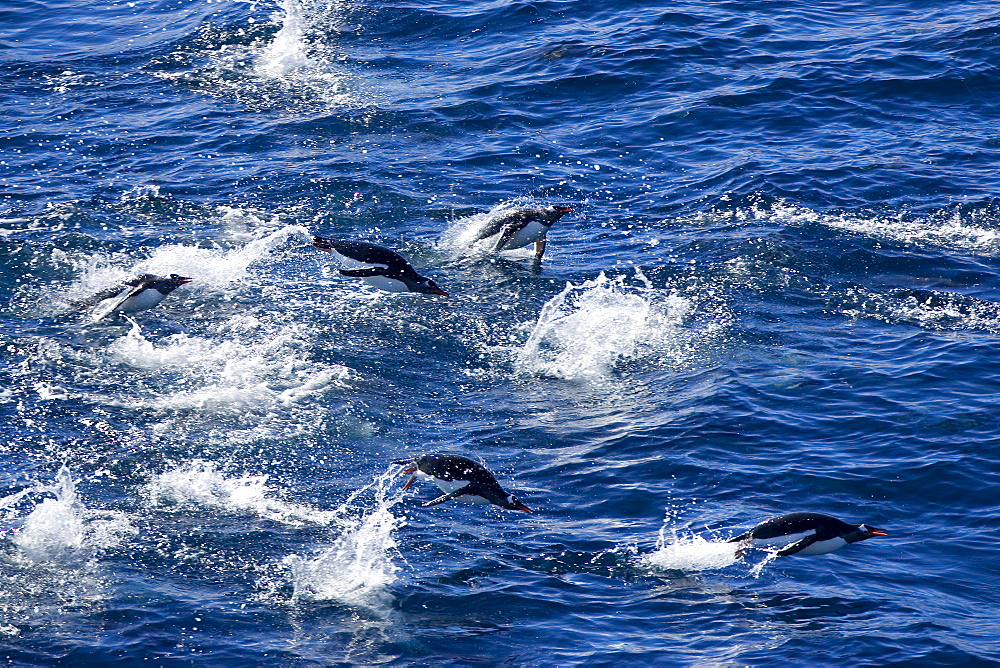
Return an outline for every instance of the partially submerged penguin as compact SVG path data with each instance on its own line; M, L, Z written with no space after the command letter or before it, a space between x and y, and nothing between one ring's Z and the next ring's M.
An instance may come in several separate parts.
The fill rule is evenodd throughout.
M490 471L480 464L468 458L455 455L427 454L418 457L394 461L395 464L408 465L401 473L412 475L402 489L408 489L418 477L433 481L445 494L423 504L425 507L440 504L452 499L456 499L471 504L493 504L507 509L531 512L519 499L503 490Z
M96 322L115 312L130 313L149 309L157 305L174 290L193 279L175 274L160 276L148 274L143 274L108 288L86 299L74 303L74 306L81 310L96 306L94 312L91 316L92 321Z
M520 248L535 243L535 259L540 261L546 246L546 235L552 225L564 215L573 211L572 207L551 205L539 208L520 208L505 212L490 221L477 235L474 243L500 234L494 246L496 252Z
M835 551L848 544L865 540L871 537L888 535L887 531L864 524L853 525L823 514L804 512L797 512L766 520L744 533L732 538L729 542L742 543L738 556L751 547L781 547L776 553L777 556L788 556L796 554L811 555L824 554Z
M410 264L399 254L387 248L366 242L336 240L316 236L313 241L313 246L319 250L340 256L357 263L369 265L359 268L339 269L339 273L345 276L359 278L376 288L391 292L410 292L448 296L446 292L438 287L434 281L418 274Z

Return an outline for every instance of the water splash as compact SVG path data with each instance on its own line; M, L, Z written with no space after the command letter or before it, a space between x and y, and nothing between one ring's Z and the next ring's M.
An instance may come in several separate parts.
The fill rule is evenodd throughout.
M545 375L568 380L585 380L607 377L619 364L640 358L674 365L688 361L702 339L716 330L714 326L700 332L684 330L685 322L694 311L694 301L676 294L645 287L627 286L624 276L609 280L603 273L597 279L578 285L568 283L564 290L546 303L528 339L517 356L516 368L520 373Z
M228 477L220 471L215 463L199 460L195 460L155 476L147 486L145 492L151 506L161 509L185 509L192 506L217 509L229 512L248 513L267 519L295 526L308 523L325 525L334 521L340 514L335 511L323 511L306 505L283 501L274 497L280 491L268 485L268 475L252 475Z
M656 570L673 570L687 572L720 569L730 566L738 561L737 548L733 543L722 541L711 541L697 535L678 535L675 529L663 526L660 530L656 548L653 552L642 557L641 563Z
M22 557L29 562L40 563L91 558L100 552L118 545L128 536L137 534L137 529L120 513L91 511L84 506L77 495L75 483L67 466L63 465L57 473L54 485L35 488L17 493L0 501L0 507L10 507L29 492L51 493L55 498L45 498L25 517L21 526L13 534L12 541L18 548Z
M307 32L310 26L303 11L303 2L299 0L284 0L281 4L283 15L281 19L281 28L268 45L256 59L255 70L258 75L269 78L280 78L301 69L315 68L317 64L308 54Z
M397 553L397 544L392 533L404 522L390 511L401 498L400 490L390 495L390 486L398 471L398 467L392 467L380 475L371 483L353 494L337 511L345 516L340 522L340 533L333 543L311 558L291 554L282 561L290 570L294 589L292 597L293 601L336 601L352 607L361 607L380 614L389 615L392 597L387 587L394 582L399 568L392 560ZM351 508L363 494L370 491L375 498L371 506L357 509L354 518L350 517Z
M773 561L778 558L777 549L773 550L765 550L765 558L753 566L750 570L750 575L755 578L759 578L765 567Z
M269 43L252 55L252 73L266 85L259 92L267 102L273 103L282 99L293 107L317 102L323 105L357 106L357 102L349 89L347 75L335 67L336 54L329 37L330 33L341 30L344 20L345 0L281 0L273 19L281 26ZM239 94L246 99L246 93Z

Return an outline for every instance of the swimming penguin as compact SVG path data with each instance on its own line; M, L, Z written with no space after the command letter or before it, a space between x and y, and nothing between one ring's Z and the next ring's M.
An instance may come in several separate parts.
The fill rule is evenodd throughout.
M744 543L737 556L750 547L782 547L776 552L777 556L787 556L797 554L809 555L824 554L835 551L848 544L864 540L874 536L888 536L887 531L863 524L852 525L832 517L817 513L797 512L766 520L745 533L733 538L728 542Z
M478 232L475 243L500 233L493 251L510 250L520 248L534 242L535 246L535 260L540 259L544 252L546 244L545 236L552 225L564 215L573 211L572 207L551 205L539 208L520 208L505 212L499 215Z
M149 309L157 305L169 294L182 285L193 279L172 274L166 277L147 274L143 274L108 288L86 299L73 303L80 311L98 305L91 317L92 321L96 322L115 312L130 313Z
M494 504L507 509L533 512L514 496L504 491L491 473L482 465L468 458L455 455L426 454L419 457L395 461L394 463L409 466L401 472L411 475L403 489L408 489L417 477L433 481L445 494L422 505L426 507L436 505L452 499L456 499L471 504Z
M419 275L405 259L394 251L371 243L328 239L316 236L313 241L313 246L322 251L338 255L356 262L371 265L363 268L339 269L339 273L345 276L360 278L374 287L391 292L411 292L449 296L430 279Z

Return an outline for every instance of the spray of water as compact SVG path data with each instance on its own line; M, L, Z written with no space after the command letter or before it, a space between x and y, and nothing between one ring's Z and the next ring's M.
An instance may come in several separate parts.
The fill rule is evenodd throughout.
M32 563L59 562L90 559L105 550L115 546L137 532L125 516L117 513L91 511L84 506L78 497L75 483L68 468L64 464L59 470L54 484L26 490L0 500L0 507L12 505L29 493L51 494L53 498L45 498L30 511L12 537L22 559Z
M397 552L397 545L393 533L403 522L390 511L401 498L400 492L390 493L390 485L399 469L392 467L349 498L337 511L342 517L338 528L339 534L332 544L310 558L292 554L282 561L290 569L293 588L293 601L334 601L353 607L361 607L379 614L389 614L392 599L388 588L395 580L399 568L394 562ZM370 505L354 507L358 499L369 497L368 491L374 498Z
M733 543L707 540L697 535L678 535L675 529L665 524L660 529L656 547L653 552L642 557L641 562L646 566L656 570L691 572L719 569L732 565L738 561L737 548Z
M611 280L602 273L597 279L578 285L568 283L565 289L546 303L528 339L517 356L516 368L520 373L544 375L569 380L599 379L608 376L619 364L641 359L656 363L678 364L690 359L701 340L716 328L698 332L685 330L684 324L695 308L692 300L669 292L627 284L624 276Z

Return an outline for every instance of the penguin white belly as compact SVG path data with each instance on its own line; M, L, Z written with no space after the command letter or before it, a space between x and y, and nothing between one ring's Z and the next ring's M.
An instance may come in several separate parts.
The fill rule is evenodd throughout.
M816 555L829 553L837 550L848 544L843 538L837 537L833 538L816 542L797 553L804 555Z
M364 282L376 288L390 292L409 292L408 287L402 281L384 276L372 276L370 277L362 277Z
M159 303L167 296L158 290L151 288L147 288L138 294L128 298L115 310L128 313L150 309ZM131 291L135 288L129 288Z
M536 221L532 221L516 232L504 246L502 250L510 250L520 248L539 240L545 236L549 228L541 223Z

